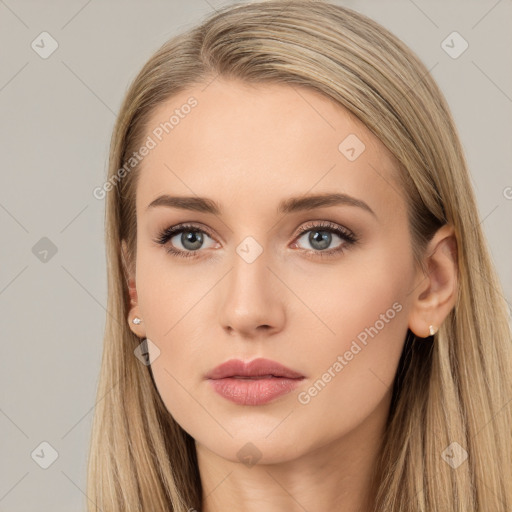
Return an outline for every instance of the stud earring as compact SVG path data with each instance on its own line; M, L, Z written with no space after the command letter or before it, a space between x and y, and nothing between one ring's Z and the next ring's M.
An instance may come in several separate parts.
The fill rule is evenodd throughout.
M134 317L132 321L133 324L139 325L141 323L141 319L137 317Z
M430 336L436 335L435 334L437 331L438 330L434 328L433 325L430 325L429 328L429 332Z

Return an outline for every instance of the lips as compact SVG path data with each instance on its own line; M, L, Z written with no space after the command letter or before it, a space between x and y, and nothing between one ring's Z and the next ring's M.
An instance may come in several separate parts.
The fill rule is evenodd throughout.
M235 378L256 378L273 377L295 379L305 378L301 374L286 367L275 361L263 358L260 358L247 362L237 359L231 359L220 365L205 376L210 379Z
M240 360L232 359L220 365L210 372L206 377L215 391L226 399L237 404L254 406L268 403L280 396L293 390L305 377L299 373L271 360L260 358L247 363Z

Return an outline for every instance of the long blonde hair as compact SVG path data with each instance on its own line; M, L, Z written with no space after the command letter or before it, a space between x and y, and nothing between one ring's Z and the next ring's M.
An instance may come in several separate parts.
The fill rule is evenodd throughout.
M374 21L350 9L320 1L269 1L233 4L210 16L199 26L169 40L147 62L130 87L122 104L112 138L106 193L106 243L108 270L108 314L88 465L87 497L90 511L129 512L201 510L203 498L193 439L175 422L159 397L149 366L143 365L133 354L140 341L129 329L127 318L130 306L126 269L135 266L136 228L135 194L139 167L119 172L146 137L147 122L156 107L176 93L219 76L255 83L271 82L307 86L338 102L365 124L396 157L408 205L414 252L418 262L435 231L446 222L454 227L457 242L458 290L456 305L433 339L427 342L408 333L397 372L387 428L374 478L375 511L393 512L504 512L512 509L512 426L511 334L506 303L486 245L464 155L453 119L441 91L417 56L396 37ZM467 454L467 460L455 468L446 461L455 449ZM128 261L123 262L121 240L128 243Z

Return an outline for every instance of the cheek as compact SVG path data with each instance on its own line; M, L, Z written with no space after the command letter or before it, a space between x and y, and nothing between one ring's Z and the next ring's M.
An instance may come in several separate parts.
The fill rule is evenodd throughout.
M318 276L300 280L294 290L303 297L307 297L308 304L315 315L308 315L308 320L302 320L302 327L311 335L301 338L304 364L312 369L311 378L297 400L316 415L334 418L340 430L354 426L372 412L391 389L407 331L407 297L410 279L407 263L390 254L372 258L372 263L360 261L361 265L337 269L331 276ZM308 329L307 324L315 326Z
M301 298L304 304L292 307L298 313L302 308L302 314L298 322L313 329L322 340L322 346L334 347L339 349L358 336L364 342L366 329L376 325L380 337L391 325L403 327L406 322L405 314L398 314L406 309L404 303L407 293L410 278L406 262L398 260L392 254L373 253L370 257L355 257L336 267L309 274L302 272L299 279L290 273L286 277L297 297Z
M183 329L187 329L189 333L197 324L197 312L205 296L215 283L215 278L212 273L205 273L204 278L191 266L173 263L172 256L166 254L164 247L145 251L141 251L137 266L137 289L141 313L145 321L147 337L167 343L171 343Z
M192 398L189 392L194 393L194 387L202 376L204 369L200 362L210 359L209 351L214 350L211 339L205 339L211 324L205 326L205 320L208 308L212 307L210 292L218 279L210 273L202 277L190 267L185 271L185 266L173 265L160 256L151 261L142 254L137 269L137 288L140 307L146 330L146 337L154 343L159 352L151 367L157 388L167 408L179 422L182 411L190 411Z

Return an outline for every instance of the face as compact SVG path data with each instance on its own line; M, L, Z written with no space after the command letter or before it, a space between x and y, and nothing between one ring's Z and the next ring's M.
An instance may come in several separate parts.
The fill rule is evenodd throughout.
M381 423L388 412L392 385L408 326L409 297L416 278L405 200L398 184L396 162L376 137L344 109L316 91L279 84L251 86L242 83L217 79L209 85L185 90L157 108L146 130L152 147L142 161L136 195L137 222L136 285L137 315L143 319L138 332L150 340L151 369L160 395L172 416L200 445L226 459L236 461L252 442L262 463L291 460ZM225 379L207 378L216 367L233 358L246 362L261 358L274 361L295 372L293 379L274 365L251 368L260 376L244 377L242 367L228 368ZM165 125L174 113L173 126Z

